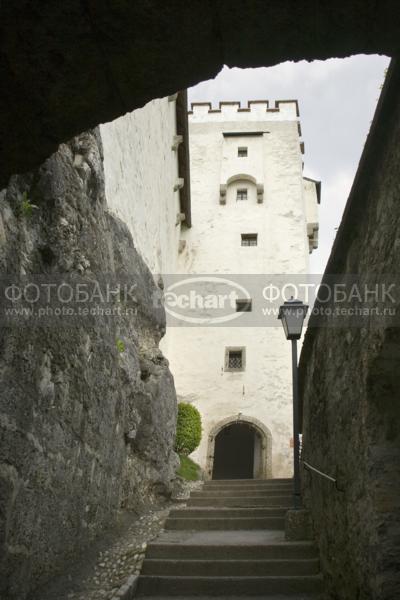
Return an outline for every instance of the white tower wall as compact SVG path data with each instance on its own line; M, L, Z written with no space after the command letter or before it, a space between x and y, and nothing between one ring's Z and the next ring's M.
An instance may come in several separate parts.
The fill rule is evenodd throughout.
M237 103L221 103L219 112L206 104L194 105L190 117L191 188L193 228L182 232L183 250L179 256L178 269L181 274L307 274L309 249L316 246L309 243L310 230L315 234L317 195L310 182L304 183L302 172L302 147L300 143L297 102L278 102L275 109L269 109L267 102L249 103L249 109L240 109ZM192 457L211 476L214 435L223 424L236 420L255 424L263 434L264 455L263 477L284 477L292 475L292 406L290 344L285 340L279 321L275 327L172 327L168 333L168 355L180 400L194 403L201 413L203 426L202 443ZM238 372L227 372L225 354L229 347L245 348L245 369ZM241 233L258 234L257 246L243 247L241 243ZM248 200L236 200L237 189L248 189ZM247 147L248 157L238 157L238 147ZM310 229L308 218L315 224Z
M127 114L109 123L99 126L103 143L106 195L109 210L123 221L128 227L132 235L135 246L155 276L166 271L175 270L180 232L180 224L176 224L179 211L178 166L177 151L172 147L176 134L176 100L172 97L150 101L145 107Z

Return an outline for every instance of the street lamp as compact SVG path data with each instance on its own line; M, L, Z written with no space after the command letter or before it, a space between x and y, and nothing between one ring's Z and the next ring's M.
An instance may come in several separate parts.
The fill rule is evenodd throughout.
M293 404L293 427L294 449L294 509L301 508L300 477L300 455L299 432L299 409L298 386L297 346L297 340L300 339L303 325L307 312L308 306L297 300L292 298L280 306L278 317L282 322L286 338L292 342Z

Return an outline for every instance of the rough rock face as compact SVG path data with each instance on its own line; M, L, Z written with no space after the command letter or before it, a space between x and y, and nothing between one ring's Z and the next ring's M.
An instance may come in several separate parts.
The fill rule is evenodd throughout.
M107 277L127 277L136 284L133 311L115 316L99 316L75 322L26 323L16 320L16 327L3 328L0 343L1 402L0 407L0 598L22 600L33 589L42 583L104 528L112 524L120 507L139 509L143 503L149 504L156 495L169 493L177 462L173 449L176 415L176 399L172 375L157 345L165 329L163 308L154 308L153 300L159 293L124 224L107 213L105 202L101 144L97 130L82 135L65 144L36 171L25 176L15 176L0 197L0 263L3 274L43 274L50 278L60 272L93 280L102 273Z
M400 14L396 0L350 0L343 2L275 0L254 0L244 3L227 0L210 1L158 0L109 2L102 0L66 0L62 2L20 0L0 3L0 75L2 86L0 101L0 185L6 185L9 175L36 167L56 149L58 144L99 123L109 121L144 104L151 99L168 95L215 76L224 64L240 67L270 66L286 60L323 59L362 53L399 54Z
M346 275L357 274L361 290L368 289L367 301L361 306L371 311L361 319L356 319L349 313L339 318L329 315L318 321L319 328L308 328L301 357L300 372L304 405L303 458L313 466L338 479L338 489L329 481L304 471L304 484L305 503L311 510L321 554L321 562L332 600L393 600L400 597L400 536L400 280L399 276L400 250L399 228L400 220L398 169L400 155L400 69L391 67L389 73L329 263L327 272L338 274L336 281L345 281ZM357 296L338 306L344 310L358 308ZM383 302L383 285L390 293Z

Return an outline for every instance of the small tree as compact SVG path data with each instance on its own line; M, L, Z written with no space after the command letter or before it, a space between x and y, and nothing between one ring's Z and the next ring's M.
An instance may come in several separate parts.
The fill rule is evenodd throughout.
M190 454L199 446L201 439L201 434L202 430L201 425L201 417L199 411L193 405L186 403L179 403L178 408L177 427L175 449L178 454L186 456Z

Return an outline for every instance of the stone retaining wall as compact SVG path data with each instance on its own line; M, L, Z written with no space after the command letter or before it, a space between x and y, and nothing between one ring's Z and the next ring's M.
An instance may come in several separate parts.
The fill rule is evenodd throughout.
M346 275L357 274L361 285L370 287L395 284L395 302L384 301L371 294L364 306L379 311L389 307L396 313L366 316L360 321L351 316L343 316L340 321L334 316L311 318L301 355L300 372L303 407L303 459L322 471L338 479L339 492L333 483L303 470L303 483L305 503L311 510L321 554L322 566L332 598L343 600L392 600L400 596L399 560L400 506L400 307L399 303L400 227L400 190L398 177L400 160L400 66L392 63L387 78L346 209L326 271L325 281L329 280L328 274L338 274L337 281L344 281ZM354 298L340 307L355 308L358 303Z

